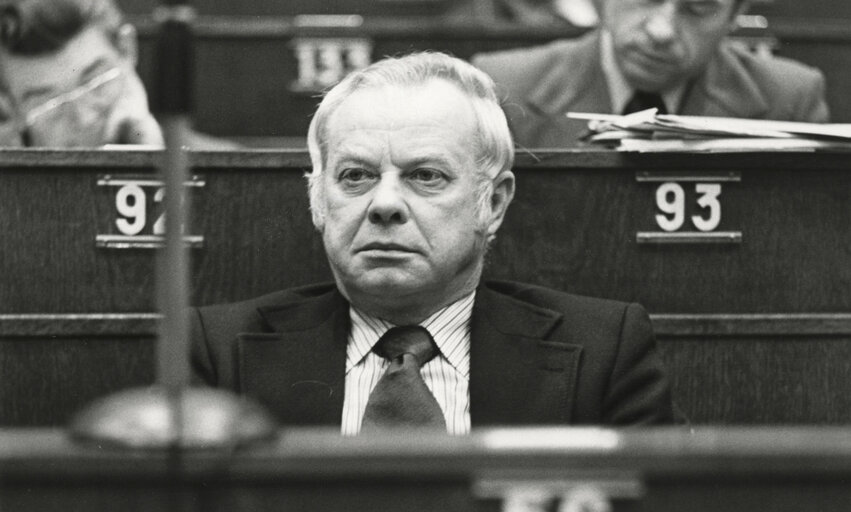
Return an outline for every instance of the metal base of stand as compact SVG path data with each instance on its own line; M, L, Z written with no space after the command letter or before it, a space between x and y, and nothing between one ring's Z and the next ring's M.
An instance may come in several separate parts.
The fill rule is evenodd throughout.
M224 390L209 388L187 388L172 390L159 385L146 388L134 388L98 399L74 417L69 429L71 437L80 441L133 449L215 449L232 448L256 442L273 440L277 432L276 425L267 412L253 401Z

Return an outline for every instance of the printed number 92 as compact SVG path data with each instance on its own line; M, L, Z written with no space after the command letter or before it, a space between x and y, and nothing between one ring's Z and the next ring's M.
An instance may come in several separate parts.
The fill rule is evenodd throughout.
M143 231L147 222L147 197L143 188L135 184L128 184L123 186L117 191L115 201L116 208L121 217L115 220L116 227L123 235L132 236L137 235ZM154 235L164 235L164 217L162 213L154 223L152 230ZM160 204L164 197L164 188L158 188L154 194L153 201Z

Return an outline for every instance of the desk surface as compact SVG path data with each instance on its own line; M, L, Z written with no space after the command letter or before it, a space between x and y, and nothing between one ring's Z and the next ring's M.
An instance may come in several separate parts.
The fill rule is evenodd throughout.
M851 504L851 434L847 429L821 428L698 429L693 432L671 428L648 430L555 429L483 430L466 437L428 436L385 436L379 439L341 438L336 431L281 430L278 441L235 452L194 452L177 458L163 453L128 452L74 444L59 430L0 430L0 504L5 512L122 510L215 512L291 510L333 512L372 512L388 510L459 512L553 511L559 502L567 510L602 510L576 508L580 503L609 501L616 511L651 512L743 512L752 510L846 512Z
M851 155L843 151L794 151L772 152L750 151L696 154L672 152L648 153L631 153L592 148L567 150L542 148L531 150L517 150L514 168L605 169L623 169L628 171L651 167L655 169L714 169L723 168L781 170L832 169L851 171ZM159 162L161 151L117 148L109 150L95 149L59 150L43 148L33 149L0 149L0 174L15 168L61 168L108 167L151 169ZM255 169L264 168L276 168L283 170L294 168L309 170L311 166L307 149L248 149L240 151L188 151L190 164L196 168L229 170L235 168Z
M851 432L847 428L821 427L686 428L670 427L662 428L618 430L594 428L483 429L462 437L428 434L386 434L379 438L341 437L336 429L281 429L277 440L234 451L190 451L183 453L180 473L186 477L215 475L228 478L289 478L309 476L316 478L436 477L449 475L472 478L487 475L542 477L591 474L602 470L632 472L641 477L674 479L705 478L776 478L794 476L802 478L851 478ZM157 475L169 461L169 453L133 451L75 442L61 429L0 429L0 479L34 476L62 478L126 478Z

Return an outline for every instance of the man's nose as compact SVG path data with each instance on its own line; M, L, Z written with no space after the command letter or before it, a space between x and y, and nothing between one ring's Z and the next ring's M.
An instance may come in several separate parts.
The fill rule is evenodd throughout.
M677 31L677 2L667 1L659 4L649 12L644 25L645 31L654 43L662 45L670 43L676 37Z
M393 173L383 173L380 180L373 190L373 196L368 208L368 215L370 222L377 224L401 224L407 222L409 215L407 203L405 202L403 185L400 181L399 177Z

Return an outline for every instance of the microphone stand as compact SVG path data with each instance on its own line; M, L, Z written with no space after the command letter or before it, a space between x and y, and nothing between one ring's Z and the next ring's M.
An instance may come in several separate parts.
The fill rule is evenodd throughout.
M273 439L276 433L276 426L267 413L256 403L227 391L210 388L190 387L188 300L190 285L188 252L183 240L183 229L188 217L189 199L184 190L190 164L186 149L191 123L193 56L191 25L195 16L193 9L180 0L167 0L153 12L159 26L156 57L157 69L151 102L162 126L166 145L161 159L160 172L165 185L165 226L164 249L157 259L157 287L159 308L163 316L157 347L157 383L151 387L130 389L98 399L73 418L70 429L73 439L130 448L165 449L178 455L185 449L210 449L231 448L260 440Z

